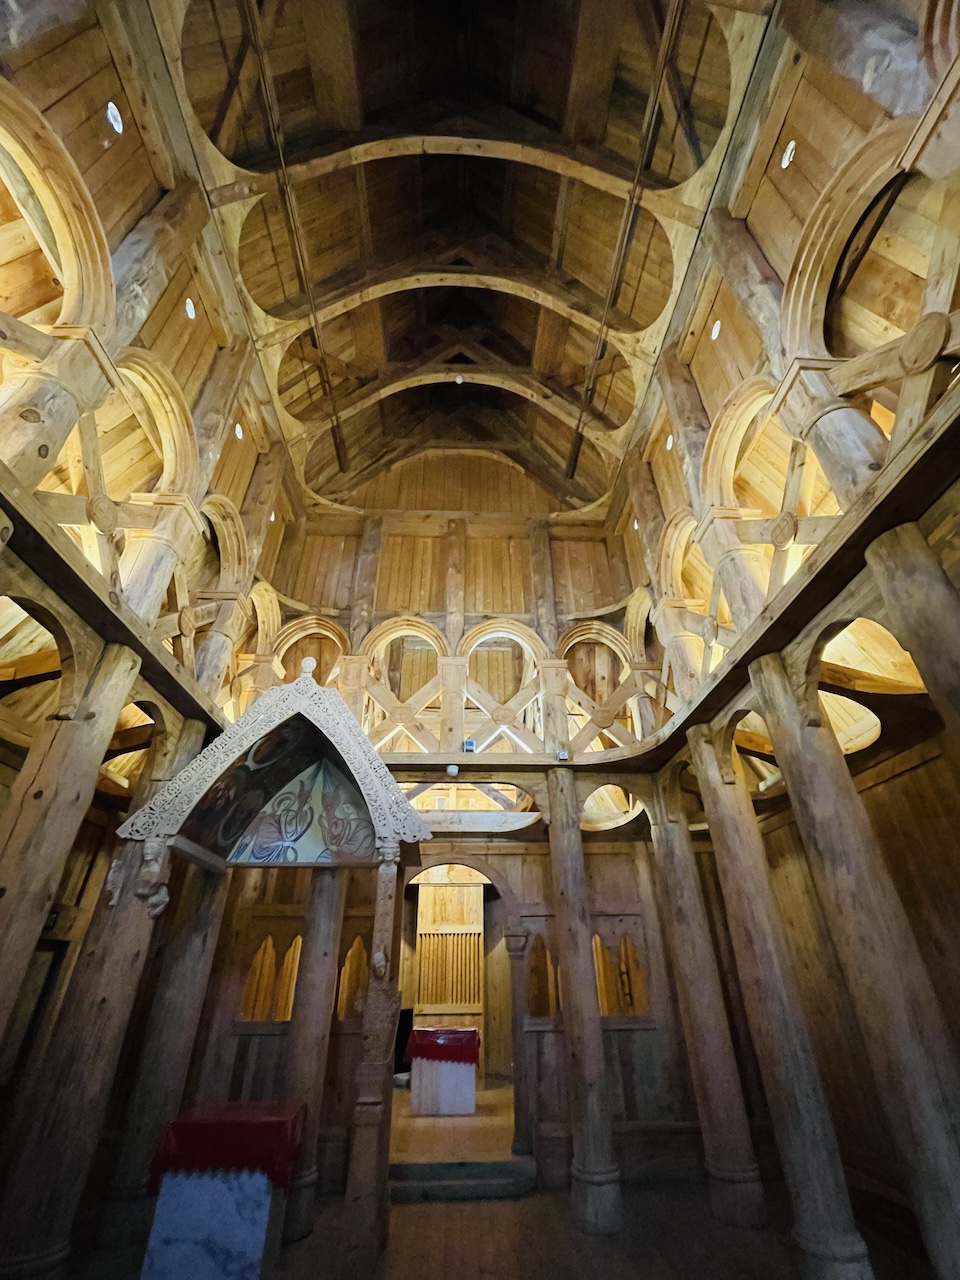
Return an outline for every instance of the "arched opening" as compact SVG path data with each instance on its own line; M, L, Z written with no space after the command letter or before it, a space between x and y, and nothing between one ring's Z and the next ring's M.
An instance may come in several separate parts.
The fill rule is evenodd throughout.
M441 1091L436 1100L415 1081L410 1092L410 1061L403 1061L396 1082L391 1150L393 1160L403 1163L508 1159L513 1137L513 1072L514 1054L510 959L506 947L507 905L487 875L466 864L444 863L420 871L406 887L401 931L401 1042L410 1029L472 1028L480 1035L480 1059L476 1075L476 1102L473 1114L442 1114L448 1105Z

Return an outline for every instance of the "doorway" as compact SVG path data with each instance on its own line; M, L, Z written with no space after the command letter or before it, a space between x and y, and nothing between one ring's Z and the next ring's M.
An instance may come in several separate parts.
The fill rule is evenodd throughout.
M446 863L423 870L406 887L403 908L399 981L401 993L401 1039L406 1038L406 1028L470 1027L480 1035L480 1061L477 1071L476 1114L464 1116L412 1116L410 1089L403 1078L410 1064L395 1079L390 1159L396 1163L488 1162L510 1160L513 1137L513 1054L510 961L505 941L506 907L494 885L480 872L464 864Z

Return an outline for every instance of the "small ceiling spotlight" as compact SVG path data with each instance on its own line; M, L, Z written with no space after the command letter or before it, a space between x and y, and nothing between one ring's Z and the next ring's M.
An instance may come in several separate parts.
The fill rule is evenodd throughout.
M195 319L196 315L196 307L192 298L188 296L185 300L184 309L187 316L191 321Z
M242 425L237 421L234 428L234 432L235 436L238 441L242 440L244 436Z
M276 515L275 511L272 511L269 518L271 524L275 522Z
M721 321L718 319L713 322L710 334L711 340L716 341L720 335L721 329Z
M780 165L783 170L787 169L793 161L795 157L797 144L795 140L790 140L787 144L781 158Z
M668 435L665 446L667 451L671 451L673 447L674 443L674 437L672 433Z
M109 101L105 110L105 115L108 122L113 131L118 135L122 135L124 131L124 124L122 116L118 107L113 101Z
M462 374L457 374L454 380L457 385L462 385L464 381Z
M635 518L633 522L633 527L634 531L639 531L639 520Z

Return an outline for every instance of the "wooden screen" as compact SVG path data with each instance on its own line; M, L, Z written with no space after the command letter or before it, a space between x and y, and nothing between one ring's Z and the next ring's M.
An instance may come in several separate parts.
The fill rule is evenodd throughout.
M428 884L420 884L417 930L418 985L415 1015L468 1015L470 1024L483 1013L484 965L483 929L483 884Z

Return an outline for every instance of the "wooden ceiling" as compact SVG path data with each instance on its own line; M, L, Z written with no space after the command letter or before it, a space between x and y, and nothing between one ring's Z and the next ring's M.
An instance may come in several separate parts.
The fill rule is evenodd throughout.
M698 0L662 9L658 0L493 0L482 4L356 0L190 0L181 52L188 93L201 124L224 156L273 178L242 224L239 273L256 304L275 317L303 317L303 327L283 353L278 376L279 401L304 425L304 482L324 498L348 502L377 476L419 454L452 449L499 453L547 491L554 509L589 506L610 490L623 452L602 438L628 422L641 394L629 360L610 342L602 348L584 409L597 335L553 308L472 280L525 274L601 315L608 295L618 328L640 332L661 316L670 299L676 268L662 223L638 206L617 280L612 282L624 198L642 155L642 186L657 189L680 183L701 168L726 120L730 81L726 43L716 21ZM581 162L585 180L503 158L381 147L377 159L354 164L357 146L422 133L520 141ZM649 104L665 24L674 27L656 107ZM579 421L589 423L575 468L569 463ZM378 295L358 305L350 293L373 282ZM470 273L471 285L449 285L449 271Z

